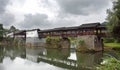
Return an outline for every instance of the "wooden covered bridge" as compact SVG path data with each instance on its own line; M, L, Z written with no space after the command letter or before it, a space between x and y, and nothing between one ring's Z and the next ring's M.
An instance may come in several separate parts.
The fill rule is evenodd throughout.
M13 36L14 37L25 37L26 39L27 32L31 32L36 31L38 32L38 37L40 38L44 38L48 36L52 37L56 36L67 37L74 37L86 35L96 35L100 37L105 37L106 35L106 26L104 24L96 23L89 23L87 24L83 24L79 26L69 27L63 27L51 29L43 30L38 29L26 30L19 31L14 33Z
M90 49L98 51L103 49L102 46L103 46L102 44L102 40L101 38L106 36L106 30L107 32L106 27L106 26L102 24L98 23L89 23L87 24L83 24L79 26L69 27L63 27L51 29L43 30L36 29L23 31L18 32L14 33L14 37L16 38L17 37L21 37L25 38L27 44L28 43L36 43L41 44L39 43L45 42L45 38L49 36L50 37L59 37L64 39L68 39L68 37L76 37L79 41L79 39L83 40L86 44L85 46L89 49Z
M39 37L44 38L48 36L59 36L66 37L70 36L71 37L75 37L85 35L96 35L100 37L102 37L106 36L106 29L105 25L103 25L99 23L90 23L88 24L83 24L79 26L71 27L65 27L50 29L46 30L42 30L37 33L39 33Z

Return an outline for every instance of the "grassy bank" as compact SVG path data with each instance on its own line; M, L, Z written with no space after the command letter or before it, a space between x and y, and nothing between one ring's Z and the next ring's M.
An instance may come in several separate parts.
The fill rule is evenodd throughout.
M120 48L120 43L104 43L104 46L107 47L118 48Z
M120 70L120 60L118 60L114 58L109 57L109 58L104 59L100 66L98 68L97 66L97 70Z

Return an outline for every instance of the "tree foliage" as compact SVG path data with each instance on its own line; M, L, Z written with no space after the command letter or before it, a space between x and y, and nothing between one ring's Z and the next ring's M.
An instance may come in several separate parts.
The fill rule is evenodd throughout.
M4 25L0 24L0 42L2 40L3 36L3 26Z
M10 34L8 33L19 31L19 29L18 29L14 26L10 26L10 28L9 29L5 28L2 27L2 35L5 36L7 35L5 34ZM0 34L1 34L1 33L0 32Z
M108 29L111 34L116 40L120 42L120 0L117 0L113 2L113 8L108 10L107 11L108 15L107 20L108 25Z
M50 48L59 48L60 46L60 42L63 40L59 37L47 37L46 40L46 44L51 45L53 46L51 47L47 47Z
M11 26L9 30L10 32L14 32L18 30L13 26Z
M97 70L120 70L120 60L118 60L115 58L109 57L105 57L107 58L103 59L103 61L100 66L95 69Z

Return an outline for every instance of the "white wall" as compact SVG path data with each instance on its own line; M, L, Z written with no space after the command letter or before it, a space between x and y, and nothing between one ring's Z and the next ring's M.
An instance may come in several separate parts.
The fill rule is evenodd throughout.
M30 31L26 32L26 37L38 37L38 33L37 30L33 30L35 31Z
M25 35L15 35L15 38L25 38Z
M39 36L37 30L33 30L35 31L27 31L26 34L26 46L44 46L45 40L44 38L39 39Z
M13 38L14 34L13 36L13 32L11 33L6 34L7 37L9 37Z

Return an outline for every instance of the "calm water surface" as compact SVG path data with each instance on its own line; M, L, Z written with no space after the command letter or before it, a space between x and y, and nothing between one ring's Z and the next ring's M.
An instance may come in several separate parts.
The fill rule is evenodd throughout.
M104 57L107 56L111 56L119 59L120 56L119 52L115 51L109 51L102 53L103 52L91 53L83 53L77 52L73 49L53 49L37 48L32 48L16 47L6 47L0 46L0 70L94 70L94 68L100 64L103 60Z

